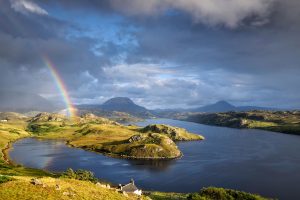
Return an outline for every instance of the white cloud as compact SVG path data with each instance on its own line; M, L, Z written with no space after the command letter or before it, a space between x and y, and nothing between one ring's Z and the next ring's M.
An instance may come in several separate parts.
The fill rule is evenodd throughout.
M275 0L113 0L113 4L116 8L124 11L129 14L138 15L148 15L157 14L167 10L168 9L175 9L183 11L188 13L193 16L194 20L197 22L201 22L210 25L217 25L221 24L227 27L234 28L241 24L246 18L251 17L256 17L255 21L261 21L266 22L266 18L269 16L271 7Z
M24 13L22 14L32 13L40 15L48 15L48 12L44 9L42 8L38 5L37 4L27 0L10 0L11 4L11 7L17 12Z

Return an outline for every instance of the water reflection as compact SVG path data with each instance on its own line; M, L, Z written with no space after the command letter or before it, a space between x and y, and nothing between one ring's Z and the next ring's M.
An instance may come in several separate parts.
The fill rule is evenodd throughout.
M176 163L177 160L175 159L171 159L173 160L128 160L128 161L132 167L134 167L140 170L161 171L164 171L169 169L172 164Z

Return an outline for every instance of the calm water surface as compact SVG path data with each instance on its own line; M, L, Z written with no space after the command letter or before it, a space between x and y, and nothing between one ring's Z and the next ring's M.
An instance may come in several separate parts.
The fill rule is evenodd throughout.
M190 132L199 133L206 137L205 141L189 142L180 142L178 145L184 155L181 159L169 161L138 161L118 159L107 157L96 153L68 147L62 142L56 141L29 139L24 139L19 141L14 144L10 156L13 161L29 167L44 169L58 172L63 171L70 167L76 169L85 169L93 171L98 178L104 179L117 184L129 182L130 178L134 178L138 186L148 190L154 190L184 192L194 192L205 186L212 186L236 189L282 199L300 199L300 136L289 135L256 130L244 130L210 126L193 123L167 119L156 119L137 123L142 126L153 123L163 123L185 128Z

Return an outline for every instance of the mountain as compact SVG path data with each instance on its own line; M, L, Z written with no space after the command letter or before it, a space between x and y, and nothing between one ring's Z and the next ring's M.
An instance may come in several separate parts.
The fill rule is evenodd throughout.
M0 91L0 111L5 112L19 112L24 113L22 112L37 111L41 111L50 112L55 110L55 106L50 102L46 99L38 95L24 92L3 91Z
M213 104L208 105L194 109L192 110L195 112L223 112L232 111L236 110L236 107L225 101L219 101Z
M217 112L221 112L238 111L243 111L260 110L278 110L280 109L272 108L263 107L251 106L235 106L231 104L226 101L222 100L223 101L219 101L213 104L207 105L202 107L196 108L190 110L188 111L195 112L210 112L208 113Z
M116 97L111 99L110 99L103 103L101 106L104 110L116 111L125 112L135 112L133 113L146 112L147 110L147 109L134 103L132 100L126 97Z
M90 110L111 112L118 112L127 113L133 116L143 118L149 118L153 117L153 114L148 110L144 107L138 105L133 102L130 98L124 97L116 97L108 100L102 104L100 105L78 105L77 108L85 110Z
M272 108L263 107L251 106L235 106L231 104L226 101L222 100L215 103L200 107L188 109L161 109L151 110L151 114L152 113L159 117L164 118L170 118L181 119L185 118L187 114L194 113L200 113L198 112L207 113L228 112L230 111L243 112L256 110L269 111L281 110L282 109Z

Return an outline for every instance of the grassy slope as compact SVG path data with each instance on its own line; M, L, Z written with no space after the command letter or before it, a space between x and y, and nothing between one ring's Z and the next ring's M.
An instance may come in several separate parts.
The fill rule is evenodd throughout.
M294 111L296 112L288 111L285 112L281 111L251 111L247 112L232 112L222 113L200 114L193 114L188 116L185 120L200 123L211 125L223 126L235 128L247 128L260 129L278 132L292 134L300 135L300 111Z
M39 199L51 200L62 199L84 199L91 200L89 199L118 200L129 199L133 200L138 199L149 199L148 196L153 200L229 200L266 200L268 199L258 195L232 190L220 188L203 188L200 192L194 193L176 193L154 192L147 193L140 197L133 195L125 196L117 191L113 188L110 189L97 186L96 184L88 181L82 181L73 179L45 177L39 179L44 185L32 185L31 180L35 177L27 176L14 176L12 181L10 181L0 184L0 200L7 200L26 199L30 200ZM59 190L56 189L56 185L59 185Z
M139 199L139 197L134 195L127 197L122 194L117 192L113 189L102 188L91 182L86 181L82 181L71 179L56 178L46 177L40 179L45 186L38 185L34 185L30 183L30 182L33 177L24 176L22 177L13 177L15 180L0 184L0 200L21 199L35 200L45 199L49 200L64 199L76 199L80 200L85 199L89 200L90 199L108 200ZM56 190L56 184L60 185L60 190Z
M199 140L203 140L204 138L204 137L200 135L187 132L185 129L177 127L175 127L163 124L151 124L139 130L142 132L150 133L153 132L163 134L167 136L173 140L174 141L186 141Z
M10 143L20 138L27 137L29 136L29 133L25 131L26 125L27 125L26 122L18 120L19 121L9 122L0 122L0 149L4 150L7 148L8 148L9 143ZM1 151L0 156L0 161L5 159L4 158L3 151Z
M8 122L0 123L0 150L1 154L0 159L0 174L4 175L19 176L49 176L54 177L57 175L49 173L36 169L26 168L22 166L15 166L7 164L6 159L4 159L4 154L3 156L4 151L7 151L10 144L18 139L30 136L30 135L31 134L26 131L27 125L26 120L13 120Z

